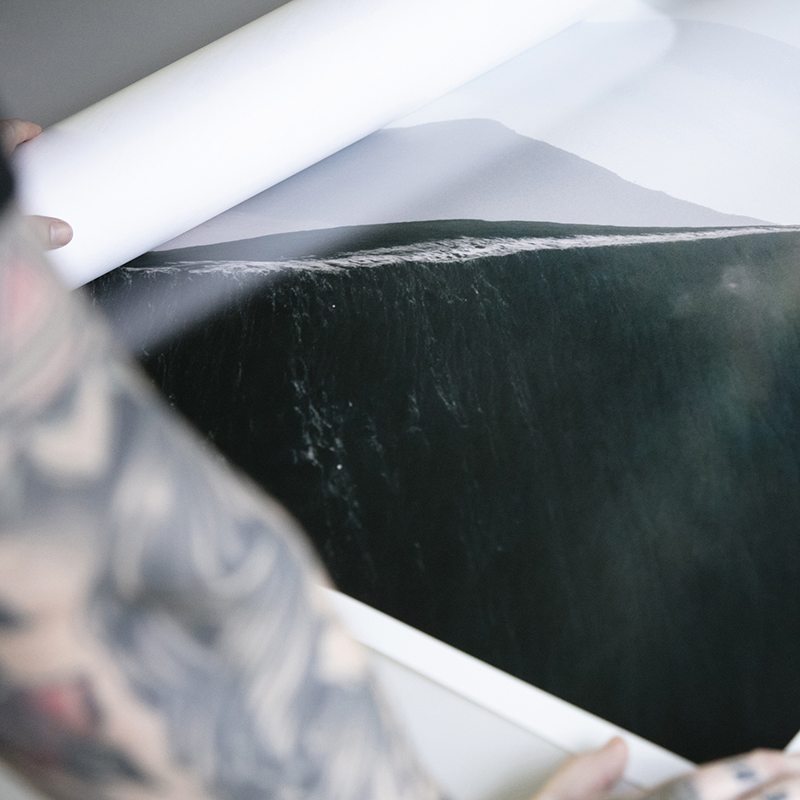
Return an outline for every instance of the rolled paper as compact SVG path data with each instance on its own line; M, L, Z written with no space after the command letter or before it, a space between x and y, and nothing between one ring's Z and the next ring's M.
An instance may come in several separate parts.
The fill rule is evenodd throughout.
M50 256L67 283L73 287L87 282L277 183L509 59L579 19L595 0L338 0L295 0L288 4L50 128L17 152L21 205L26 212L64 218L74 227L73 242Z

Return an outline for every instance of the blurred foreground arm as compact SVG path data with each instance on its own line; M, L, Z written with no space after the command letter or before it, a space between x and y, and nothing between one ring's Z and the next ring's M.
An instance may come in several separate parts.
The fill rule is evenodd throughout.
M441 795L421 770L375 693L361 653L328 612L317 586L325 579L291 518L227 467L163 407L133 368L114 354L103 325L61 287L45 264L21 217L0 203L0 755L53 797L73 799L178 800L280 798L334 800L433 800ZM708 766L642 795L650 800L800 800L800 758L760 751ZM603 749L570 759L542 791L537 800L604 800L623 774L627 755L624 743L616 739Z
M193 798L436 798L440 793L427 779L377 698L360 651L328 613L316 585L325 579L290 518L228 469L161 405L134 369L113 354L104 327L52 277L18 215L6 206L0 218L0 754L41 788L57 798Z

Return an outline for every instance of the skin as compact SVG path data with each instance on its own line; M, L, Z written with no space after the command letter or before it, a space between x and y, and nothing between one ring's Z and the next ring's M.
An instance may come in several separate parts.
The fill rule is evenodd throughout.
M36 215L27 217L32 236L42 249L48 250L60 248L69 243L73 237L73 231L70 225L61 219ZM0 148L5 156L10 155L18 146L35 138L42 132L41 126L25 120L17 119L5 119L0 121Z
M760 749L743 755L707 764L686 775L634 796L635 800L774 800L796 800L800 795L800 755L787 755L780 751ZM627 747L622 739L614 738L603 748L568 759L545 786L535 800L603 800L612 796L614 787L623 778L627 757Z
M56 282L29 240L19 218L9 216L0 233L0 493L0 754L54 797L182 798L275 796L438 798L440 793L420 768L374 688L363 654L329 613L319 588L326 580L291 518L223 464L164 408L132 367L116 357L101 324Z
M116 353L102 324L60 286L40 256L38 243L17 214L8 211L0 222L0 756L56 799L183 800L268 798L441 798L441 792L423 772L375 688L363 654L330 613L318 588L327 581L292 519L230 468L165 408L130 364ZM800 760L780 753L760 751L710 765L642 795L653 800L800 800ZM627 752L624 742L616 738L603 748L568 760L536 800L592 800L607 797L624 774ZM11 120L1 127L7 149L38 134L38 126Z

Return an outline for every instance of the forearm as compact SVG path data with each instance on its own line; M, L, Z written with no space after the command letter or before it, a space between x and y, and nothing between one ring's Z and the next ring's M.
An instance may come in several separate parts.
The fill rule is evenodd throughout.
M131 367L114 358L103 328L60 288L8 219L1 232L0 281L0 607L0 744L6 758L58 797L247 797L294 795L325 798L437 796L377 700L360 651L326 612L319 592L320 572L287 515L235 476L163 409Z

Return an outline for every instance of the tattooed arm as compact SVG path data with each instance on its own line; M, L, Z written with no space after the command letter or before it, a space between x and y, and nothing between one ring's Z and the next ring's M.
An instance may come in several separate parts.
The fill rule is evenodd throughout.
M439 791L424 775L376 697L360 651L328 613L317 586L325 580L290 518L224 465L160 405L134 369L114 354L103 326L57 283L24 233L18 214L0 214L0 755L53 797L74 799L175 800L283 798L366 799L439 798ZM761 751L706 767L644 795L651 800L800 800L800 758ZM604 797L623 775L626 753L620 739L605 748L571 760L544 789L538 800L589 800Z
M19 218L7 211L0 226L0 751L9 762L55 798L188 798L435 798L439 793L422 772L375 695L359 649L330 617L317 586L325 580L291 520L276 506L234 475L163 407L131 366L114 355L103 326L57 283L23 234Z

